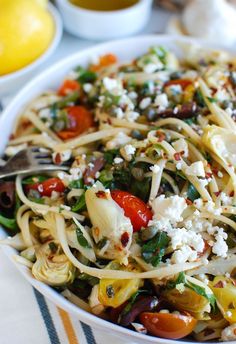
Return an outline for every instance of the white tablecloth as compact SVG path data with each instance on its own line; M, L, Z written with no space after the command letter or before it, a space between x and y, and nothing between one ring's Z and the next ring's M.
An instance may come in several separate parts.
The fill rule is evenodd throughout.
M0 248L0 344L97 344L107 344L112 342L112 344L126 344L122 341L109 334L104 335L104 332L97 331L93 330L85 324L81 324L78 319L72 317L52 304L30 286L23 278L16 269L3 254ZM68 55L92 45L94 42L82 40L64 33L63 38L55 54L41 68L41 70ZM141 34L152 33L159 33L164 32L166 24L170 14L154 8L149 24ZM4 106L8 103L13 95L11 95L5 99L0 99ZM128 340L127 344L131 344Z

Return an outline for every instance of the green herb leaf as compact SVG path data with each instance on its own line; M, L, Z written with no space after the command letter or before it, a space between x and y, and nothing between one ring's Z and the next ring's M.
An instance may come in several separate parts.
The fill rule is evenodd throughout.
M16 219L11 219L6 217L2 215L0 215L0 224L7 228L8 229L15 231L18 229L18 228L17 224Z
M29 196L29 198L28 196L29 200L35 203L42 204L46 203L45 202L44 198L40 198L32 197Z
M75 69L75 70L79 75L77 79L81 84L87 83L91 83L95 81L97 78L97 74L95 72L88 70L84 69L84 68L80 66Z
M73 213L74 212L77 212L86 210L85 194L85 192L83 195L79 197L75 204L72 208Z
M212 97L207 97L208 101L211 103L216 103L217 101L218 100Z
M39 175L35 176L32 176L23 180L22 183L24 185L30 185L43 182L44 181L48 179L48 177Z
M169 243L169 239L166 233L164 232L160 232L155 235L155 237L150 240L143 245L141 250L141 254L143 258L146 262L151 264L156 267L161 261L165 253L165 250Z
M117 149L112 149L114 150L109 150L104 152L104 158L108 164L112 164L115 157L119 154L119 150Z
M192 201L192 202L200 197L200 195L196 188L195 188L193 184L189 184L189 186L187 192L187 198Z
M155 46L150 48L150 52L156 54L161 62L165 65L166 65L167 51L161 46Z
M84 236L80 228L77 227L76 229L76 233L78 242L82 247L87 248L91 248L91 246L87 240Z
M206 298L209 302L213 308L214 310L216 302L216 298L215 298L214 294L207 294L204 288L202 287L189 282L187 282L186 286L196 292L197 294L202 296Z
M204 98L200 89L197 89L195 93L195 95L196 101L199 106L204 107L206 106Z
M80 180L75 180L69 183L68 187L71 189L83 189L84 187L84 183L83 179L78 179Z
M179 273L179 274L176 280L170 281L167 283L166 288L168 289L172 289L177 288L175 287L179 284L183 284L181 283L185 284L186 282L186 280L184 272L183 272Z

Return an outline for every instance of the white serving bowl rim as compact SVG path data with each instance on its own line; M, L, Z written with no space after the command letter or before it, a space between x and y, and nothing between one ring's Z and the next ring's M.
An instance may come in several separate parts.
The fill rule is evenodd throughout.
M17 78L20 77L36 68L48 59L54 51L58 45L61 39L63 28L62 20L58 11L55 6L50 3L48 5L48 10L51 15L54 22L55 28L55 30L53 38L50 44L46 50L35 60L26 66L14 72L9 73L0 77L0 86L5 84L3 83L13 81Z
M160 44L164 45L167 44L188 43L192 43L197 42L206 47L210 45L202 41L187 37L178 37L167 35L148 35L144 36L140 36L107 42L102 44L99 44L92 48L88 48L63 59L45 70L28 83L13 99L3 112L0 118L0 128L9 127L9 116L12 117L11 113L16 112L16 107L20 111L25 104L23 99L29 97L29 94L34 87L43 80L47 80L48 85L51 81L50 76L57 73L60 69L64 67L68 68L68 64L72 68L80 63L78 59L86 58L88 60L92 54L103 53L106 51L112 52L110 47L119 46L120 50L125 44L129 47L136 42L141 47L143 42L149 45ZM2 246L3 251L26 279L33 286L50 300L63 309L72 314L78 316L79 319L101 330L109 330L113 331L113 334L134 342L142 343L175 344L179 342L185 342L191 344L196 344L196 341L179 341L149 336L135 332L102 319L83 310L66 299L53 289L45 284L34 279L28 269L15 261L14 256L16 251L10 247L6 246ZM3 131L5 138L5 143L0 141L0 152L2 152L9 136L9 128ZM0 239L6 237L6 233L0 226ZM231 341L223 343L236 344L236 341ZM219 344L219 342L211 342L211 344ZM18 113L14 113L16 117ZM10 117L10 123L12 120Z

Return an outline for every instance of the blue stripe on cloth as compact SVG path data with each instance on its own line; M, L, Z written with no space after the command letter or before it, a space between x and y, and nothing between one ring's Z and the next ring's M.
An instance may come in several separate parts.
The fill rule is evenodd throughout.
M96 341L91 328L90 326L82 322L80 322L85 336L88 344L96 344Z
M45 325L47 329L48 335L52 344L61 344L54 325L52 318L45 300L44 296L35 289L33 289L40 311L44 321Z

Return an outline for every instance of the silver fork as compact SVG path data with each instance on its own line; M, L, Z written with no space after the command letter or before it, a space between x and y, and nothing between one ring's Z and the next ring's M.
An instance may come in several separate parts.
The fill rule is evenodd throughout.
M43 151L38 147L31 147L20 151L15 155L7 161L5 165L0 167L0 179L7 177L34 172L52 171L61 170L68 170L70 166L61 165L57 165L53 164L53 161L51 156L51 152L47 150Z

